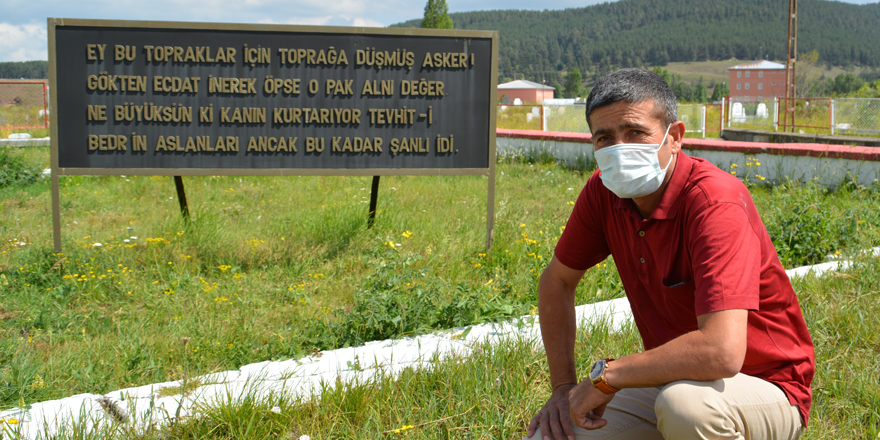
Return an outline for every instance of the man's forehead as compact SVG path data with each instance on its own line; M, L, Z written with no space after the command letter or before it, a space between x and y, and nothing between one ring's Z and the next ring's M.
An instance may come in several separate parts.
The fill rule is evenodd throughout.
M618 128L647 128L662 125L661 117L656 110L656 105L653 100L645 100L647 101L632 102L620 101L594 109L590 117L593 131L606 130Z

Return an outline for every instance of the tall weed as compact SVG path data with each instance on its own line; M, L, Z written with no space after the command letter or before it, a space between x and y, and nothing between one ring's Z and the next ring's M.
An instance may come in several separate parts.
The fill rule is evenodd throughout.
M4 146L0 148L0 188L16 185L23 185L32 183L37 181L41 175L41 169L37 166L24 159L21 155L11 152L11 148Z

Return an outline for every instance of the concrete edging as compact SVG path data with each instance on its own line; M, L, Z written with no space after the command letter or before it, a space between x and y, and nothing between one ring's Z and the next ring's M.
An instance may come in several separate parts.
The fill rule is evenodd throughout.
M50 137L44 138L16 139L0 139L0 147L4 146L15 147L29 147L46 146L50 146Z

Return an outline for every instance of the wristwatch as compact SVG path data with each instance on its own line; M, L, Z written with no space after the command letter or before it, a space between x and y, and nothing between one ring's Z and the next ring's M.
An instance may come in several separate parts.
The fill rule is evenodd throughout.
M612 394L621 390L612 386L605 380L605 374L609 363L615 359L611 358L608 358L606 359L600 360L593 364L590 371L589 378L593 385L601 391L607 394Z

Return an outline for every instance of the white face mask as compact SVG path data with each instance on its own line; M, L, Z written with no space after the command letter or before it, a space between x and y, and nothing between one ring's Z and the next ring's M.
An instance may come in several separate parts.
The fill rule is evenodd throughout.
M607 188L621 198L643 197L656 191L664 180L671 156L665 167L661 168L659 162L658 153L667 137L670 125L665 133L661 144L618 144L597 150L594 155L601 172L601 179Z

